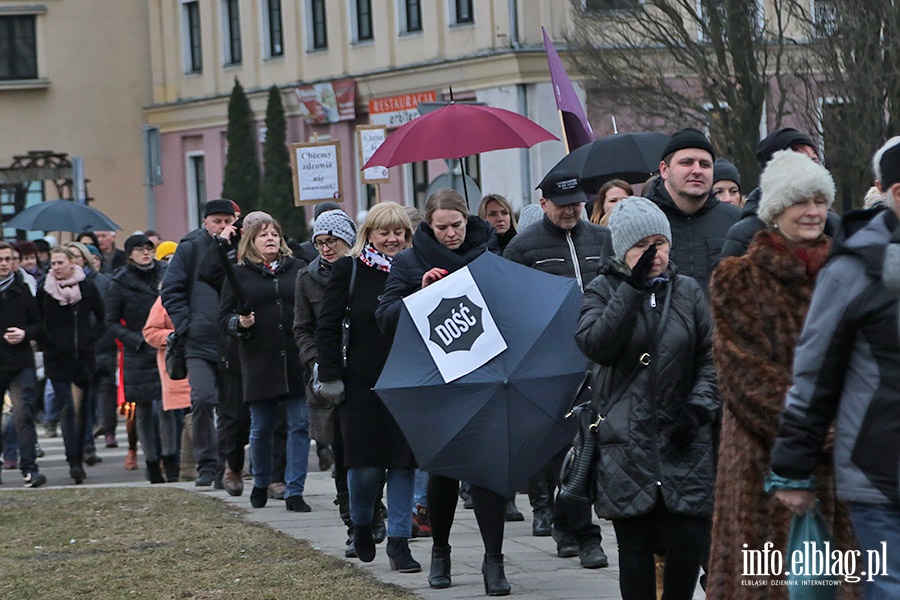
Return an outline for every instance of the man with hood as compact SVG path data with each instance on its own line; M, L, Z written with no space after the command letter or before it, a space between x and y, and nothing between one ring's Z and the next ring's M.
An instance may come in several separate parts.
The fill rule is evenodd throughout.
M671 227L672 237L671 259L680 273L695 278L707 293L710 276L719 259L728 229L739 220L741 211L738 207L721 202L712 194L715 151L707 137L697 129L685 128L673 134L663 153L660 164L660 176L642 194L659 206L667 216Z
M801 515L816 504L810 474L823 458L822 447L834 431L834 455L837 497L847 503L859 547L868 561L865 578L865 598L900 598L900 456L900 345L898 289L896 285L900 269L900 253L895 253L891 241L900 239L900 135L889 140L875 155L879 184L891 209L879 212L859 231L834 245L830 262L821 270L794 360L793 383L787 397L772 455L772 472L767 482L787 507ZM876 572L871 556L879 556L882 562Z

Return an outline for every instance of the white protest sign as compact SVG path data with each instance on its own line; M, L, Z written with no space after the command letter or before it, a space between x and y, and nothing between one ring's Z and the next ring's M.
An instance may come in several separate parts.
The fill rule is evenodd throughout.
M342 201L340 143L337 139L317 142L291 144L291 151L292 166L294 171L295 197L295 204L316 203L326 200Z
M507 346L467 266L407 297L403 300L444 381L448 383L474 371L505 350Z

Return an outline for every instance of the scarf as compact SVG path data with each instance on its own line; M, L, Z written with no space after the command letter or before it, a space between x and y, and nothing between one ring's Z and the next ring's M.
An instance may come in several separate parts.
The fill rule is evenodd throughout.
M370 267L389 273L393 259L377 250L371 243L367 243L360 253L359 258L361 262Z
M85 279L85 275L82 269L74 269L72 278L61 281L57 280L54 276L52 272L48 273L45 279L44 288L45 292L53 298L58 301L61 306L64 306L78 303L82 298L80 286L78 284Z
M317 256L307 267L307 271L310 277L320 285L325 286L331 278L332 272L332 264L327 261L322 260L321 256Z
M815 245L810 247L798 246L789 240L778 230L769 233L772 246L776 249L793 255L804 264L807 276L811 278L815 276L828 259L830 248L830 244L827 237L822 235Z
M15 272L11 272L8 277L0 281L0 292L5 292L13 284L15 277Z

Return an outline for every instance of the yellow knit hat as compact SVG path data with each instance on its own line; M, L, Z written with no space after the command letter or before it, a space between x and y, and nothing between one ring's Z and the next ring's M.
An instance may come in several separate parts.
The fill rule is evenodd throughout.
M156 260L163 260L167 257L175 253L178 246L177 242L169 241L161 241L156 248Z

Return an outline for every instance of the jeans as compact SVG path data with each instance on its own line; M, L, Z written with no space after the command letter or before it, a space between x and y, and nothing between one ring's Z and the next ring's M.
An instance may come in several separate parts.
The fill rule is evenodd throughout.
M80 465L83 461L84 435L84 397L89 390L83 389L71 382L67 382L52 380L52 386L59 411L60 423L64 441L66 459L68 463ZM20 440L20 448L27 442Z
M415 475L415 479L414 496L413 500L415 505L427 506L427 490L429 478L429 474L426 472L416 468Z
M308 467L310 445L308 409L305 397L301 395L288 395L281 398L258 401L250 403L251 426L249 435L255 488L267 488L272 481L274 434L279 405L283 401L287 417L287 456L285 476L285 498L303 494Z
M95 445L93 433L96 422L97 400L96 390L93 386L93 381L92 386L85 394L83 409L84 419L83 446L86 449L94 449Z
M159 462L160 458L159 447L159 427L158 410L154 401L135 402L136 419L136 423L139 441L141 445L146 462L151 463Z
M216 417L218 394L217 368L215 363L204 359L194 358L190 358L186 360L191 393L193 449L198 472L217 474L219 470L219 455L217 434Z
M154 411L156 412L159 424L159 436L160 444L159 451L161 457L173 456L174 457L178 455L180 450L180 433L179 418L183 419L184 409L162 410L162 400L154 401Z
M857 571L865 570L867 574L864 578L864 600L883 600L900 598L900 528L900 507L894 504L874 504L848 503L850 516L862 554L859 560L861 566ZM877 570L874 560L870 561L869 556L880 556L882 564ZM882 546L882 542L886 542L886 551ZM878 575L869 575L870 571Z
M411 537L413 498L415 475L415 470L411 468L351 467L346 470L350 499L350 509L351 519L354 525L367 525L371 524L378 495L382 485L382 477L386 470L387 476L387 508L388 512L387 527L387 536L406 539Z
M100 371L95 374L93 381L93 385L96 391L97 415L101 429L107 434L115 434L118 418L117 395L117 390L115 376L104 371Z
M29 367L16 372L0 374L0 398L8 389L12 405L12 417L15 422L15 437L19 450L19 466L23 476L39 471L35 459L35 451L36 435L34 417L36 407L35 388L35 373L33 368Z
M59 422L59 413L60 407L59 403L56 399L52 380L46 378L43 392L44 416L44 423L47 424Z

